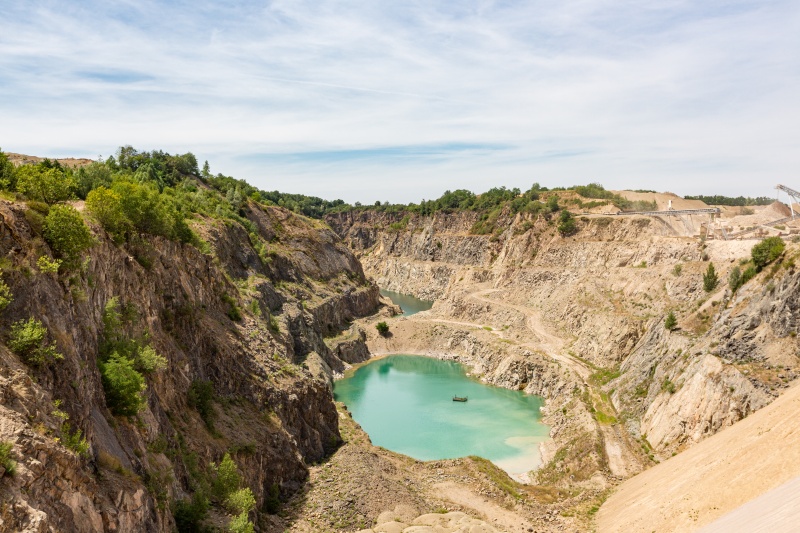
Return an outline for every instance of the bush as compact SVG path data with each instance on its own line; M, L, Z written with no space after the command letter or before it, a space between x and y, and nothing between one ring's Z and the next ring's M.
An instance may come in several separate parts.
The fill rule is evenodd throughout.
M231 513L236 514L242 513L246 515L255 507L256 501L254 496L250 488L242 488L231 493L225 500L225 506Z
M234 518L229 522L228 529L229 533L254 533L254 525L249 521L247 513L241 513Z
M14 165L9 160L7 155L0 150L0 189L5 190L15 190L16 186L16 175Z
M672 273L675 277L679 277L681 275L683 266L680 262L673 267Z
M389 332L389 325L384 321L380 322L378 322L375 326L376 330L378 331L381 336L386 336Z
M734 293L741 287L742 283L742 274L740 269L738 266L734 266L729 275L728 283L730 290Z
M116 243L121 243L125 240L126 234L132 228L132 224L123 211L121 199L119 194L103 186L89 192L86 198L86 209L109 234Z
M55 343L46 343L47 329L41 322L32 317L27 320L21 320L12 324L8 343L8 347L16 354L25 360L26 362L35 366L40 366L53 361L63 359L63 355L56 351Z
M706 272L703 276L703 287L706 292L710 292L714 290L718 283L718 277L715 271L714 264L710 262Z
M10 442L0 441L0 465L5 471L3 475L6 475L12 477L16 474L16 462L11 457L11 451L13 448L13 443Z
M107 405L113 414L123 416L134 416L145 404L142 394L146 387L144 377L135 369L133 360L120 355L115 352L110 355L107 361L99 364Z
M1 278L0 280L0 312L1 312L13 302L13 295L9 287L5 283Z
M768 237L760 243L755 245L751 250L751 256L757 272L759 272L767 265L779 257L783 252L785 248L785 244L781 238L777 237Z
M66 175L58 168L47 168L41 165L23 165L16 170L17 178L16 186L17 190L31 200L43 202L50 205L67 200L73 197L73 192L77 186L74 179Z
M63 259L67 266L73 266L77 265L83 252L90 248L94 242L91 233L78 212L73 207L64 205L52 206L44 222L44 237L57 256Z
M241 478L236 464L231 458L229 453L226 452L221 462L217 465L211 465L215 475L213 483L213 492L220 502L224 502L239 486L241 482Z
M197 380L190 385L187 398L189 406L197 410L202 419L205 423L209 430L213 430L214 411L212 403L214 396L213 384L209 381Z
M272 514L277 514L280 509L280 488L277 483L273 483L270 487L265 497L264 504L264 509L267 513Z
M673 311L670 311L667 316L664 323L665 328L670 331L674 330L677 325L677 319Z
M46 256L40 256L37 260L37 266L41 273L57 273L63 261L56 259L51 259Z
M135 368L139 371L145 374L149 374L167 367L167 359L159 354L149 345L146 345L138 350L137 357L134 358Z
M559 217L558 232L563 236L567 236L572 234L577 230L576 226L573 216L567 211L565 210L561 212Z
M88 457L89 453L89 445L85 437L83 437L82 430L78 428L73 432L72 432L70 423L65 422L62 426L61 431L61 442L64 446L73 451L82 457Z
M196 492L191 499L185 499L175 502L173 506L173 514L176 524L176 528L179 533L199 533L204 530L201 526L208 512L209 504L208 500L201 492Z

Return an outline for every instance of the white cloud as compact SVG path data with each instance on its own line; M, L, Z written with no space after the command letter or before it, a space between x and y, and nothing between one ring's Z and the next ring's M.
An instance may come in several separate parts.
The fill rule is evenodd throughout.
M669 189L680 193L717 192L767 195L772 181L789 181L800 160L800 56L800 7L793 2L694 2L675 0L646 4L631 1L475 2L244 2L231 9L214 2L150 2L106 3L31 2L7 6L0 30L0 144L5 150L48 155L108 155L120 144L178 152L190 150L211 163L213 170L244 178L261 187L357 201L412 201L439 196L444 189L469 188L478 191L501 185L527 187L534 180L551 186L596 180L613 187ZM405 148L430 145L435 155ZM357 150L372 150L369 157L353 157Z

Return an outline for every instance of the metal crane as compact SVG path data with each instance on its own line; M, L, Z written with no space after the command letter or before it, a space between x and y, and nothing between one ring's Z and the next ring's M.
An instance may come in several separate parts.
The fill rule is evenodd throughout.
M800 192L783 185L779 184L774 188L786 192L796 203L800 204ZM796 215L793 209L793 202L789 201L789 205L792 215L793 220L796 216Z

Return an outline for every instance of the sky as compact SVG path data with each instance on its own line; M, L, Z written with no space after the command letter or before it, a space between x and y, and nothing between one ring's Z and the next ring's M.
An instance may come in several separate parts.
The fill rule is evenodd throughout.
M652 189L682 194L774 196L777 182L800 189L800 3L795 0L719 0L390 1L109 1L0 0L0 146L5 151L52 157L108 157L121 145L196 155L199 161L209 160L211 171L244 179L259 188L356 201L415 202L440 196L446 190L464 188L479 192L498 186L529 188L534 181L549 187L599 182L609 189Z

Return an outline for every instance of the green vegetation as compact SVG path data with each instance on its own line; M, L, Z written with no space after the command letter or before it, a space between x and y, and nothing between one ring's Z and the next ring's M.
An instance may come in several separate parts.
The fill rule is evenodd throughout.
M665 319L664 326L667 330L671 331L675 329L677 325L677 319L673 311L670 311Z
M250 488L240 488L242 480L235 463L227 452L220 463L211 467L215 474L212 486L212 492L215 498L219 502L230 512L236 516L229 524L229 531L253 531L253 525L248 518L249 513L255 506L255 498Z
M709 263L708 267L706 271L703 276L703 287L706 292L710 292L714 290L717 286L719 280L714 267L713 263Z
M7 155L0 150L0 190L16 190L16 173L13 165L9 160Z
M179 533L198 533L205 530L202 526L202 522L207 517L209 506L209 500L200 492L196 492L191 499L186 499L175 502L172 511L176 524L176 528Z
M667 392L670 394L674 394L676 391L676 385L667 378L664 378L664 379L661 385L661 391L663 392Z
M27 320L21 320L12 324L9 339L7 344L10 349L29 364L39 367L57 360L63 359L63 355L56 351L55 343L46 343L47 329L40 321L32 317Z
M24 165L16 169L16 190L28 199L45 203L50 205L73 198L76 185L74 178L64 172L63 168L58 163L52 164L47 159L48 163L41 163L37 165Z
M196 380L191 383L188 393L188 402L189 406L197 410L201 418L205 423L208 429L214 431L214 412L212 402L214 398L214 390L213 385L210 381Z
M13 302L13 295L10 289L6 283L0 278L0 313Z
M60 442L66 447L82 457L89 457L89 445L86 438L82 435L82 429L76 428L73 432L70 424L68 422L64 422L61 429L61 433Z
M376 324L375 327L378 332L381 336L386 336L389 332L389 326L385 321L381 321Z
M48 214L44 220L44 237L57 257L61 258L66 266L73 267L79 264L82 254L92 246L94 241L90 231L75 208L65 205L56 205L51 207Z
M110 355L106 361L99 363L103 387L105 392L107 405L113 414L120 416L134 416L146 404L142 394L146 387L144 376L135 369L133 360L114 352Z
M730 197L718 195L707 196L703 195L699 195L697 196L685 196L685 199L692 200L699 200L709 205L742 206L768 205L774 202L774 198L766 197L755 197L757 198L738 196L740 197Z
M672 274L676 277L680 276L682 272L683 266L680 262L674 266L672 270Z
M768 237L751 249L751 256L757 272L759 272L766 266L778 258L783 252L785 248L785 243L780 237Z
M4 471L3 476L13 477L16 473L16 462L11 457L11 451L13 448L13 443L5 441L0 441L0 466Z
M46 256L40 256L37 260L37 267L41 273L57 273L62 263L62 261L58 259L51 259Z
M563 236L567 236L571 235L576 232L577 228L573 217L568 211L564 210L559 216L558 231Z
M100 370L108 407L114 415L133 416L144 406L145 402L142 393L146 388L145 376L167 367L167 359L158 354L149 344L147 334L135 339L124 330L134 328L137 314L133 306L121 306L117 297L113 297L107 303L103 312L103 331L100 345L98 366Z

